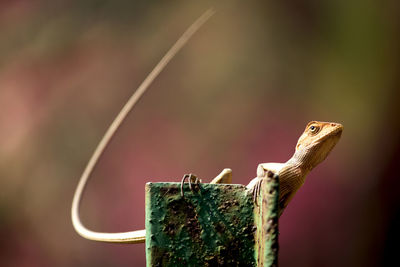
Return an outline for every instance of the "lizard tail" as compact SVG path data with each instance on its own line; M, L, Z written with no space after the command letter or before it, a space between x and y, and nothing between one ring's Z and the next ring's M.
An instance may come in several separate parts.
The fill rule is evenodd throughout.
M146 91L149 86L170 61L181 49L198 29L216 12L211 8L204 13L189 27L169 50L133 94L109 127L94 152L81 176L73 198L71 213L72 223L76 232L84 238L96 241L120 243L141 243L145 242L145 230L140 230L128 232L114 233L95 232L86 228L81 222L79 214L79 207L82 195L86 184L92 172L104 150L121 124L132 109Z

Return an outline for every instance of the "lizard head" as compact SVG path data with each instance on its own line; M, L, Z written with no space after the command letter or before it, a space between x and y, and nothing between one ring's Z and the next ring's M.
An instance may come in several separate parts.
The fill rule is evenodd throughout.
M330 152L339 140L341 136L343 130L343 126L338 123L327 122L311 121L307 125L303 133L300 137L296 146L296 154L301 157L306 164L307 168L311 170L326 158Z

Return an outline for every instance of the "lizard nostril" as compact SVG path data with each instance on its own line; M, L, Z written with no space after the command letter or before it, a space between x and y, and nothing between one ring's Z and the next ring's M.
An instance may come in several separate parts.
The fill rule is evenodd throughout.
M336 126L336 123L331 123L331 126Z

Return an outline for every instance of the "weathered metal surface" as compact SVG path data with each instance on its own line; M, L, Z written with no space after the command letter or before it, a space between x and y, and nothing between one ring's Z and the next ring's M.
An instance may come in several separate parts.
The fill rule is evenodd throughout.
M257 216L276 216L277 203L270 199L274 194L268 193L267 202L263 201L262 208L271 209L271 212L264 210L260 213L260 208L254 205L252 197L243 185L211 184L205 184L193 185L194 191L190 191L188 184L184 186L185 193L183 199L180 193L180 183L147 183L146 188L146 252L147 266L271 266L276 263L277 253L277 220L266 218L262 220ZM276 187L262 186L262 195L268 190L276 190ZM260 257L264 259L256 259Z
M189 191L188 185L184 185L185 193L183 198L180 196L180 183L147 183L146 188L146 226L147 234L146 238L147 266L255 266L254 251L253 201L248 197L244 185L218 185L206 184L194 185L194 192Z
M279 247L278 238L279 232L278 228L279 212L279 177L269 172L261 187L261 193L258 200L259 206L255 206L254 212L256 229L255 238L255 249L257 261L257 266L265 266L272 267L278 265L278 251Z

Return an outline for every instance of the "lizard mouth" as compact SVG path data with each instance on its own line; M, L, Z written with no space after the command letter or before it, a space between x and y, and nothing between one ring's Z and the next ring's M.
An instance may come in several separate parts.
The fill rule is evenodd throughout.
M343 125L338 123L333 123L330 125L334 127L334 129L328 133L322 138L321 137L321 141L324 141L329 138L334 138L332 139L337 140L341 137L343 130Z
M342 134L343 128L343 127L338 128L340 127L336 128L332 133L331 136L334 137L340 138Z
M326 152L322 154L326 154L321 158L326 158L326 157L338 142L342 134L343 130L343 126L340 124L335 123L331 125L335 127L335 128L331 131L321 138L321 140L317 146L318 147L324 151Z

